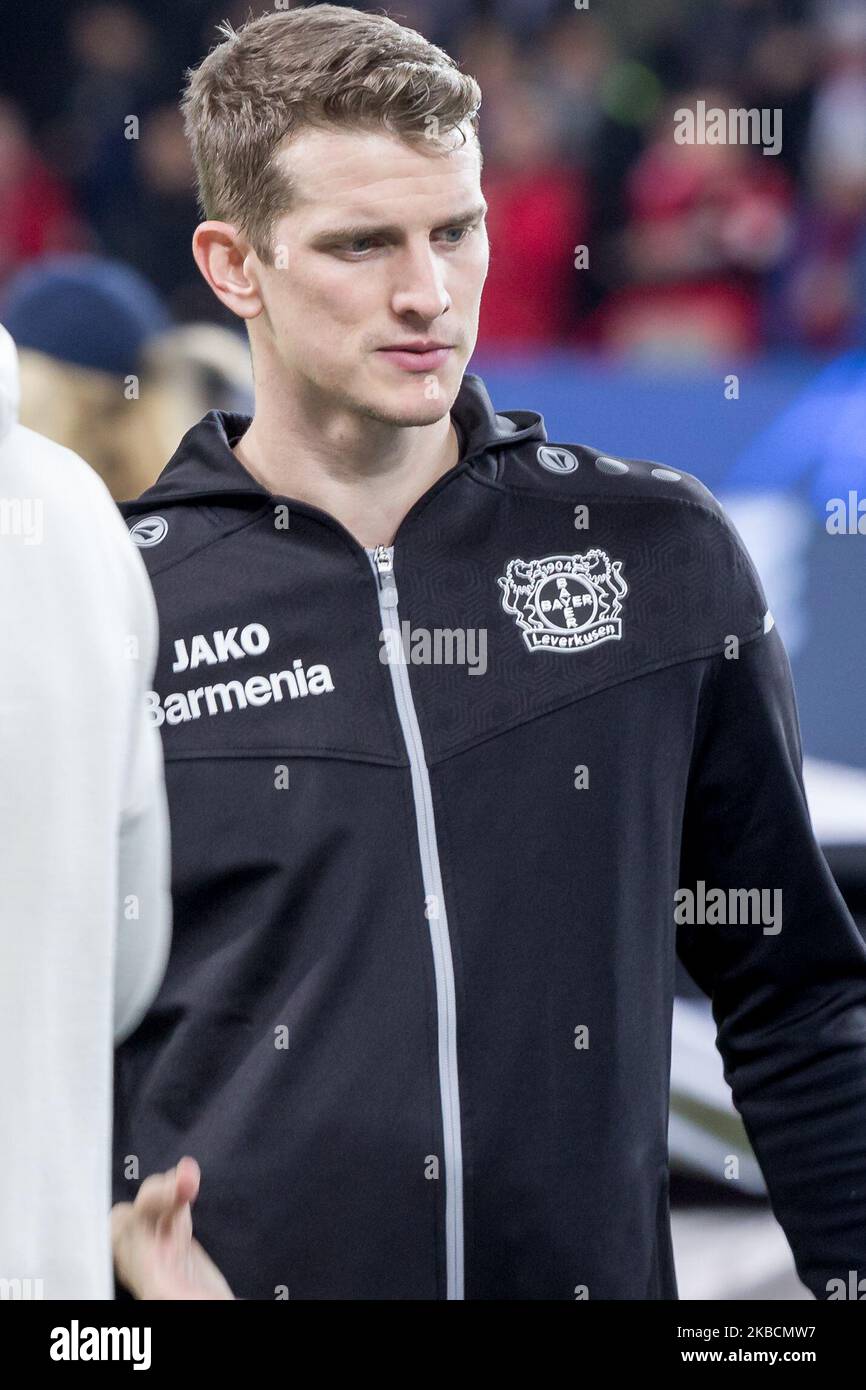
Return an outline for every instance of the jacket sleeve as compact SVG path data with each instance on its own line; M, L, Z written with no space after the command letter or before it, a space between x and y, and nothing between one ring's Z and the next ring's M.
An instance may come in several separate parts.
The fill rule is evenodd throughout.
M684 966L711 998L725 1074L765 1178L774 1211L792 1247L799 1276L818 1299L829 1297L828 1280L866 1277L866 948L837 888L812 830L803 787L800 730L788 659L778 632L774 628L741 646L737 658L717 655L706 662L686 801L680 885L697 893L699 879L710 889L763 889L766 907L781 906L777 923L768 910L757 925L741 924L745 913L726 913L727 925L678 924L677 949Z
M145 694L152 682L156 656L158 627L155 603L144 565L126 535L120 541L128 550L133 613L131 631L139 640L129 719L130 732L118 850L118 900L115 962L114 1025L115 1045L119 1045L135 1030L158 991L168 958L171 936L170 860L169 822L161 743L157 729L146 720Z

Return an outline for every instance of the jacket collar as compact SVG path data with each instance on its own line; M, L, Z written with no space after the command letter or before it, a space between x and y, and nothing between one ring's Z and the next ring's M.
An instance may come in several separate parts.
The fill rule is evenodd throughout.
M213 409L186 432L174 454L155 482L136 502L149 506L159 503L224 494L248 494L264 498L271 495L242 465L231 449L250 425L252 416ZM475 455L526 439L545 441L547 437L542 416L534 411L495 412L483 381L477 375L465 374L451 412L460 438L461 452L458 468Z

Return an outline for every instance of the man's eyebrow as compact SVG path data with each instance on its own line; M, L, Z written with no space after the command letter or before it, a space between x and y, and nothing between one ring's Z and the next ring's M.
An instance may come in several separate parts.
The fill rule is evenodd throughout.
M312 236L310 244L315 246L375 236L397 239L403 235L403 229L395 225L376 225L359 223L324 229ZM488 212L488 206L485 200L470 209L439 222L438 227L459 227L469 225L481 219Z

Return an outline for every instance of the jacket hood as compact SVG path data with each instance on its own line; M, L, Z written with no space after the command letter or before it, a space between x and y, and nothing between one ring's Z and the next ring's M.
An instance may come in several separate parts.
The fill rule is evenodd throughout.
M174 454L153 485L134 503L124 503L124 512L141 503L145 508L160 503L224 494L271 495L247 471L232 452L232 447L250 425L252 416L219 410L212 410L186 432ZM456 469L480 453L524 440L547 441L543 417L536 411L495 412L482 378L466 373L451 411L461 442L461 455Z
M19 403L19 378L16 346L11 336L4 327L0 324L0 443L4 440L17 422Z

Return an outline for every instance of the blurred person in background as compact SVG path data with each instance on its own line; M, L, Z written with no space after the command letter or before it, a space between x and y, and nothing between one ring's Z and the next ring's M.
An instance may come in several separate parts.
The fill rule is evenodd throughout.
M696 110L698 101L726 112L737 104L734 92L704 89L677 94L663 110L653 139L630 172L627 185L630 219L621 244L627 284L612 295L602 310L601 344L616 351L686 360L756 352L761 343L761 276L780 261L790 232L790 179L754 146L732 143L674 142L676 110Z
M776 346L794 342L823 354L850 348L862 340L860 327L863 304L858 275L858 256L866 234L866 6L832 6L819 9L821 25L815 49L820 68L803 152L804 186L798 201L795 233L791 249L772 284L771 340Z
M103 232L114 253L137 270L160 292L175 319L216 322L233 328L232 316L216 301L190 267L189 243L198 218L192 166L178 106L175 101L154 107L142 118L139 139L130 143L134 152L131 185L127 196L114 202L110 214L103 219Z
M65 183L41 158L29 136L23 115L11 102L0 96L0 288L23 265L41 256L68 251L83 250L89 243L89 236L85 226L74 210L73 200Z
M114 0L72 8L66 24L71 77L58 114L49 124L44 136L46 149L73 184L83 210L103 246L111 246L111 220L117 208L122 207L134 189L137 134L134 123L153 103L160 83L166 82L164 57L155 28L139 8Z
M545 101L543 92L527 83L515 82L499 111L495 157L485 167L485 196L488 204L487 225L492 247L478 331L478 348L525 352L564 342L572 324L581 279L573 269L576 245L586 242L587 228L583 181L578 170L555 156L555 115Z
M0 1279L5 1298L104 1299L111 1298L110 1181L112 1049L134 1030L160 985L170 947L169 830L159 735L146 721L145 692L151 683L158 643L157 613L146 571L103 484L83 460L17 422L18 385L14 342L0 327L0 769Z
M173 428L175 441L211 408L244 414L252 414L254 402L254 388L248 343L240 334L211 323L180 324L158 334L150 340L145 350L146 370L158 393L161 404L162 429Z
M156 475L162 439L158 426L160 400L145 375L145 350L148 340L171 326L172 319L159 295L142 277L120 263L89 255L46 259L25 270L9 284L0 299L0 318L18 345L20 357L22 423L87 459L117 501L134 495Z
M86 458L118 501L137 495L157 478L167 450L208 408L249 406L253 397L248 347L238 333L210 324L175 327L158 293L140 276L120 263L90 256L42 260L15 279L0 300L0 318L20 344L21 422Z
M555 112L555 138L561 157L584 168L590 160L599 141L604 114L603 99L603 80L615 58L615 45L607 28L592 15L581 15L579 23L575 23L573 14L560 17L541 38L537 71L539 93Z
M469 25L462 37L463 65L472 70L484 93L485 193L488 205L487 224L492 246L478 333L478 347L483 351L521 352L563 342L573 323L581 284L573 270L574 246L586 237L585 183L576 160L569 161L562 152L570 110L541 71L535 79L533 59L518 42L513 31L493 15Z
M466 69L478 74L477 79L485 92L484 113L486 159L488 163L507 158L503 146L507 138L509 105L512 91L522 81L526 65L526 54L522 52L513 35L487 18L468 24L462 38L462 61Z

